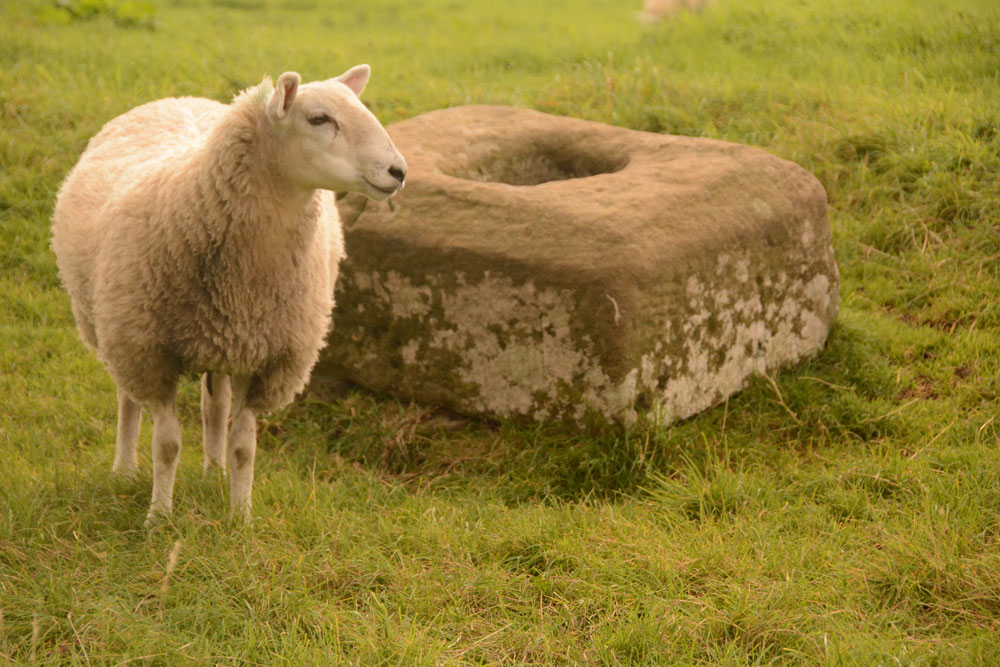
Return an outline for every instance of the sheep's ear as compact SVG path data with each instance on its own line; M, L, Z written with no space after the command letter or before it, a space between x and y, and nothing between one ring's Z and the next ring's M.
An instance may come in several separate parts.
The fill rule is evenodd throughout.
M365 64L361 64L351 68L345 73L334 79L345 85L353 91L359 98L370 77L371 69L369 65Z
M279 78L267 106L268 115L273 119L282 119L286 117L295 99L301 79L300 75L295 72L285 72Z

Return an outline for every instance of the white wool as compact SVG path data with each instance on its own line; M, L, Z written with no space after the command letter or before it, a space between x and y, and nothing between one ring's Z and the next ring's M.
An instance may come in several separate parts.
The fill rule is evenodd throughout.
M685 9L693 11L702 9L708 5L713 0L644 0L643 10L639 15L643 20L650 21L656 21L667 17Z
M358 99L371 71L363 64L332 80L301 85L297 73L284 73L273 86L269 79L237 96L229 106L201 98L169 98L142 105L109 122L93 139L59 191L53 218L53 246L82 338L105 363L119 387L119 425L115 470L134 472L140 404L152 412L154 423L154 486L151 513L170 510L180 435L174 404L178 376L188 372L203 373L206 464L224 465L221 452L225 449L232 478L232 507L248 512L256 438L255 415L287 404L306 384L330 324L334 286L344 250L342 230L332 191L357 191L384 200L402 187L406 165L382 127ZM224 441L231 394L234 418L227 448Z

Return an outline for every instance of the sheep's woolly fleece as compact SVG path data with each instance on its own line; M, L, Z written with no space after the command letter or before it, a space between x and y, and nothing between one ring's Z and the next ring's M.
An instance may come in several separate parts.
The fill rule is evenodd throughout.
M119 387L139 402L170 400L179 373L207 371L255 376L246 404L257 412L285 405L304 387L329 327L338 265L344 253L342 231L331 191L315 190L295 207L275 172L277 139L264 129L273 84L267 79L239 94L229 106L201 98L171 98L145 104L111 121L94 137L60 191L53 219L53 244L82 338L104 361Z
M204 372L202 399L205 465L230 467L231 507L249 517L258 413L282 406L305 386L330 324L334 286L345 247L332 190L356 191L384 200L403 187L407 165L380 124L358 99L371 71L361 64L333 79L302 86L298 73L284 72L275 86L268 80L241 93L229 107L206 99L172 98L143 105L111 121L95 136L60 190L53 217L53 247L83 340L99 354L118 385L119 417L113 470L134 473L141 403L153 416L153 491L149 516L170 512L181 434L174 403L178 377L185 372ZM226 433L231 399L235 409L227 440Z
M644 0L643 11L638 15L642 20L651 22L666 18L683 10L697 11L705 8L711 4L712 0Z

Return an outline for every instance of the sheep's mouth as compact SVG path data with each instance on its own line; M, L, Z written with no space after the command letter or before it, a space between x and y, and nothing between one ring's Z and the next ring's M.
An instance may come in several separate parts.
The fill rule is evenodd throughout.
M368 179L364 178L365 183L372 189L388 197L393 195L401 188L395 187L389 188L385 188L375 184Z

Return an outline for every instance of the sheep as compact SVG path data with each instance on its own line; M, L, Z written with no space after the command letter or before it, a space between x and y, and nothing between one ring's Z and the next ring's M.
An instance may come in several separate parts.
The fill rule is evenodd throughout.
M136 449L142 407L152 415L153 488L147 524L170 512L182 436L174 404L179 377L187 373L201 374L204 468L229 468L231 512L250 518L257 415L287 405L305 386L331 323L335 280L345 247L333 191L357 191L375 200L386 200L404 186L406 163L379 122L358 99L370 76L369 65L359 65L332 79L304 84L296 72L284 72L274 86L269 78L237 95L229 106L201 98L168 98L141 105L107 123L93 138L59 190L53 214L52 246L82 339L105 364L117 386L118 419L113 472L132 475L137 471Z
M654 22L667 17L675 13L685 9L692 11L699 10L709 4L711 0L645 0L643 10L638 16L644 21Z

